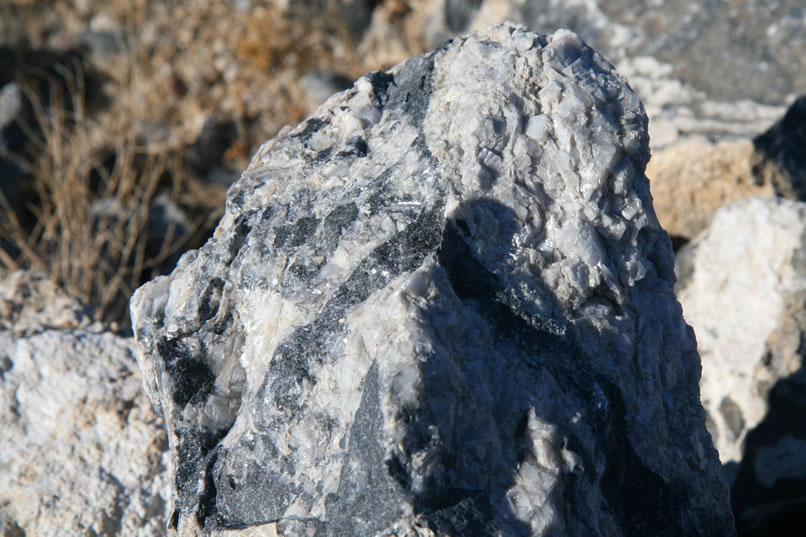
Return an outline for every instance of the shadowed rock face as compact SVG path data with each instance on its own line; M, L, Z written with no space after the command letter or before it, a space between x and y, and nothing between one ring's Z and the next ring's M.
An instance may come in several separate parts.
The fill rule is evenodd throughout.
M315 536L734 535L727 494L699 400L699 362L694 339L671 292L674 281L671 244L655 219L644 170L648 156L646 118L639 100L608 63L567 30L546 37L508 24L455 40L382 73L372 73L324 104L308 120L265 144L229 193L226 214L208 245L183 257L172 275L144 285L132 299L133 324L147 392L166 418L173 456L174 506L168 530L184 535L245 535L252 530L288 536Z

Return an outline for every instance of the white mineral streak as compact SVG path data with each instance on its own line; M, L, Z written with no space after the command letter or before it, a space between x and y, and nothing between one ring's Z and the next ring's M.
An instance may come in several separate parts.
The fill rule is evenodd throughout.
M796 372L803 365L798 349L803 329L794 316L800 309L790 310L789 306L806 294L806 267L800 259L804 254L806 230L806 204L773 198L753 198L724 207L716 213L710 227L689 248L680 262L685 266L678 292L686 320L694 327L702 360L702 401L711 421L711 432L723 463L742 461L746 437L768 413L768 391L775 382Z
M732 535L732 523L718 461L707 433L697 387L700 366L693 337L673 296L672 249L654 214L644 171L648 157L647 120L639 100L609 64L567 30L546 37L504 24L448 43L436 51L360 79L353 88L330 98L308 120L264 144L228 195L226 214L208 245L183 257L173 274L143 286L132 299L132 318L147 391L167 419L176 485L169 532L184 535L376 536L657 535Z
M120 536L157 537L165 534L164 519L170 495L165 471L168 463L166 435L143 392L130 339L118 337L90 318L79 302L61 293L40 275L17 272L0 282L0 405L0 531L4 537L30 536L51 537Z

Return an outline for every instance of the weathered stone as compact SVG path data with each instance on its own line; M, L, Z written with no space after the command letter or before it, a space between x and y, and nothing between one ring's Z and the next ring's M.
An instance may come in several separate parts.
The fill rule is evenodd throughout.
M806 202L806 134L806 97L802 97L793 104L782 118L766 131L752 140L714 143L701 136L693 136L655 152L647 167L646 174L650 179L655 209L662 226L680 244L690 240L707 228L716 210L733 202L752 197L776 196Z
M655 216L644 171L648 157L647 120L640 102L610 64L566 30L545 37L509 24L455 40L434 51L358 80L353 88L331 99L309 119L265 144L228 195L227 211L214 236L202 249L185 254L170 277L159 278L137 290L132 300L132 320L147 392L166 418L173 459L174 497L169 529L183 535L377 536L608 535L733 535L732 521L720 466L705 426L698 388L700 366L694 340L671 290L674 282L672 247Z
M745 200L719 209L707 231L678 254L678 293L686 319L695 329L703 365L701 386L703 403L709 416L709 429L732 482L732 501L740 535L796 535L806 522L806 500L803 495L806 485L806 374L803 361L803 343L806 331L806 204L777 198Z
M44 536L164 536L164 518L167 514L169 490L165 472L168 461L166 435L142 390L131 341L104 330L78 302L58 292L52 284L39 275L17 272L0 282L0 476L0 534L4 537Z
M754 148L751 142L725 142L714 144L702 137L696 136L679 142L653 155L647 167L646 174L650 180L654 206L661 225L679 244L690 240L707 228L716 210L730 203L750 197L775 195L775 188L771 181L757 181L753 171Z
M405 27L406 32L398 32L377 18L366 34L363 51L373 57L385 58L391 52L406 47L389 41L425 42L429 47L462 32L509 20L521 23L538 32L552 31L556 28L570 28L613 62L646 105L650 121L651 145L655 148L664 147L690 135L703 135L721 141L752 136L764 130L782 114L792 95L806 87L806 71L800 51L806 46L806 11L800 0L786 0L772 4L741 0L727 7L716 1L693 3L685 0L451 0L408 3L411 8L397 25Z

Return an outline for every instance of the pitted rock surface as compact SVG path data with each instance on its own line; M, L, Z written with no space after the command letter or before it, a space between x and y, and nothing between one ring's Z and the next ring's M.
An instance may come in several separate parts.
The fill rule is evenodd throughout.
M644 171L648 157L647 120L640 101L610 64L569 31L544 36L505 24L446 43L437 50L359 79L351 89L330 98L306 121L263 145L228 195L227 210L213 238L201 249L184 255L173 274L142 286L132 299L133 324L147 392L166 418L173 457L174 503L168 530L183 535L451 536L592 535L733 535L733 524L719 462L707 431L698 389L700 365L693 336L674 297L673 257L669 238L657 224Z
M0 280L0 502L0 537L36 537L158 537L166 535L164 520L169 503L167 438L161 421L143 392L131 338L121 338L95 319L77 299L65 295L39 273L17 271Z

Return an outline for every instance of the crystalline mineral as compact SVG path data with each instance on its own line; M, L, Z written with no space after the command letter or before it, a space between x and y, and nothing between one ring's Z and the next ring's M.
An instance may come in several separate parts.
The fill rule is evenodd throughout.
M166 418L173 456L174 508L168 528L182 535L265 535L305 536L733 535L733 525L717 455L706 430L698 388L700 365L694 338L673 295L673 258L669 239L656 222L644 169L649 155L643 106L612 66L569 31L542 36L509 24L448 42L435 51L359 79L352 88L327 100L309 119L265 144L228 195L226 214L208 245L183 257L172 275L145 284L132 299L133 324L147 392Z

